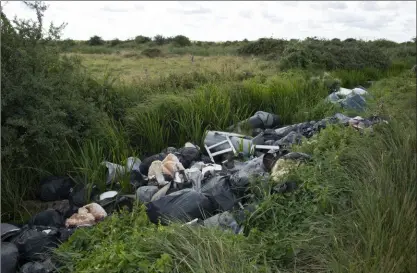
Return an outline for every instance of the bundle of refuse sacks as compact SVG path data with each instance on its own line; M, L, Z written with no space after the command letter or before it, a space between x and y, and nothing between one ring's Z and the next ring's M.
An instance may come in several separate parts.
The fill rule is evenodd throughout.
M101 193L98 188L90 183L77 183L70 177L48 177L40 182L40 199L44 202L54 202L50 208L35 215L25 225L1 224L1 272L48 272L53 272L57 263L51 261L51 249L66 241L76 229L90 227L121 209L131 210L136 202L144 203L150 222L166 225L173 221L178 221L191 225L214 226L237 233L243 232L243 227L237 223L244 223L244 212L251 207L251 200L247 191L251 179L256 178L259 183L272 179L280 183L272 192L279 194L297 189L297 183L290 181L282 181L282 177L292 169L312 159L309 155L290 151L291 145L300 143L305 138L309 138L331 124L340 124L362 130L384 120L378 117L363 118L359 117L352 118L339 114L317 121L312 121L281 127L277 115L259 111L255 115L230 128L233 132L208 131L204 141L204 151L192 143L187 143L181 148L168 147L159 153L141 160L134 157L128 158L125 166L106 161L102 163L107 169L107 191ZM120 178L126 174L130 175L131 194L123 194L118 187ZM239 134L244 123L252 132L252 136Z

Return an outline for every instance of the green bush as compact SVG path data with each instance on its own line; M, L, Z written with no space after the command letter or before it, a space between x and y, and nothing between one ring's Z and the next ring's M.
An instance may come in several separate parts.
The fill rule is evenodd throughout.
M373 44L360 41L351 40L342 42L322 41L315 39L307 39L300 43L289 44L285 49L280 60L280 65L282 69L296 68L311 69L323 69L328 70L341 69L358 70L366 68L384 69L388 69L390 64L390 59L384 52Z
M180 47L190 46L191 44L191 42L188 37L187 37L183 35L176 35L172 40L173 44Z
M120 40L116 38L116 39L111 40L110 42L110 46L114 47L115 46L120 44L122 42Z
M100 36L94 35L96 36L92 36L89 40L88 43L91 47L92 46L104 45L105 42L104 41Z
M154 48L148 48L144 50L141 53L141 54L150 58L153 58L162 56L162 51L160 49Z
M262 38L254 42L250 42L245 44L237 50L238 54L245 55L263 55L272 54L279 55L284 51L285 47L288 42L282 39Z
M136 36L135 39L135 43L139 44L143 44L151 41L151 38L149 37L144 36L140 35L138 36Z
M153 40L155 43L155 44L160 46L165 44L166 42L166 38L161 35L156 35L153 39Z
M38 30L43 21L35 21L15 20L14 27L2 12L1 17L2 26L1 31L2 40L1 47L1 99L2 107L1 111L2 121L1 147L2 151L2 183L9 185L6 191L2 191L2 213L10 213L14 205L20 203L21 198L33 198L36 192L35 188L41 176L51 172L64 174L68 169L55 158L65 153L68 148L68 143L72 145L98 134L102 129L97 125L99 121L107 120L107 110L101 101L105 94L108 87L107 83L97 83L90 80L83 70L78 59L60 56L60 48L54 44L46 44L45 41L55 41L59 36L45 36ZM52 26L49 32L57 34L63 29ZM43 12L38 5L39 19L43 19Z

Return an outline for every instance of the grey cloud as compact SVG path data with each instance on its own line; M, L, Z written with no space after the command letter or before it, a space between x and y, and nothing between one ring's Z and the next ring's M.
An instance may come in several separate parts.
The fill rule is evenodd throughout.
M370 1L363 1L359 3L359 7L364 10L369 11L376 11L381 9L380 5L376 2Z
M196 8L187 10L174 8L170 8L167 10L175 13L179 13L187 15L202 14L207 14L213 12L210 9L201 7Z
M351 12L353 13L347 12L329 12L331 13L326 13L328 16L324 21L331 24L338 23L347 25L354 24L359 24L366 21L366 17L357 13Z
M216 19L221 20L226 20L229 18L225 16L216 16Z
M103 7L99 9L106 12L128 12L129 10L130 9L122 8L117 8L106 6Z
M252 17L252 11L248 10L243 10L239 12L239 15L244 18L251 19Z
M342 2L334 2L328 1L330 2L326 2L322 4L322 8L333 9L338 10L342 10L347 9L347 7L346 3Z
M403 24L403 29L407 31L416 27L416 20L414 19L415 20L411 19L407 19Z
M333 12L329 13L329 17L324 21L326 24L340 24L349 27L371 30L378 30L390 23L394 21L394 17L387 17L383 15L380 15L373 19L357 13L351 12L353 13L345 12Z
M198 26L193 24L187 23L184 25L192 28L198 28Z
M310 19L307 22L307 26L314 29L318 29L322 27L322 25L317 22Z
M282 23L283 21L283 19L281 18L275 17L277 16L268 13L267 11L263 11L262 14L263 17L268 20L274 23Z
M296 1L281 1L283 2L279 2L286 6L290 6L294 7L298 6L298 2Z
M145 8L143 5L135 4L134 7L136 10L144 10Z

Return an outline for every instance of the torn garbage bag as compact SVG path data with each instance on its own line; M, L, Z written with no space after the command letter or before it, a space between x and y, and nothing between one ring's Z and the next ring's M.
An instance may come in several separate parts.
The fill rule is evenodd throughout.
M340 102L341 106L345 109L350 109L362 112L363 111L365 110L366 104L366 100L360 95L356 94L354 95L350 95Z
M107 161L103 161L105 162L102 162L102 165L106 166L107 170L107 177L106 184L109 185L109 184L117 182L117 178L123 175L125 172L126 171L124 167L118 164L112 163Z
M47 226L59 228L64 226L64 218L62 214L58 211L53 209L48 209L37 214L30 219L28 223L29 226Z
M57 247L59 242L59 230L55 228L49 227L36 226L36 227L25 228L19 235L13 238L11 242L15 244L19 251L19 259L24 262L27 261L41 261L46 259L50 254L51 248Z
M70 193L70 189L76 184L70 177L62 176L60 177L56 176L52 176L44 179L40 182L40 200L46 202L53 201L57 201L61 200L68 199Z
M224 230L227 229L231 229L236 234L238 234L241 230L238 224L231 213L227 212L222 212L224 213L217 214L203 221L205 227L218 227Z
M118 194L112 198L108 198L96 202L106 211L107 215L109 215L115 212L119 212L122 210L132 211L135 200L135 196L129 195L120 195Z
M151 222L157 224L160 219L162 224L168 224L169 221L181 221L186 222L196 218L205 219L207 215L211 215L214 210L213 204L210 201L204 194L197 192L192 189L183 189L146 204L147 210L147 214Z
M1 223L1 241L8 241L9 238L13 237L19 233L20 233L21 229L18 227L11 224L5 223Z
M160 189L152 196L151 201L155 201L165 196L166 196L167 193L171 186L171 182L169 182L169 183L165 185L165 186Z
M136 172L140 171L141 160L139 158L133 157L129 157L126 162L126 166L124 166L106 161L102 162L102 165L106 166L107 170L107 179L106 181L107 185L117 182L117 180L127 172L136 171Z
M1 245L1 268L0 272L5 273L15 273L18 262L19 252L17 247L15 244L7 242L2 242Z
M212 203L217 205L216 209L223 211L229 210L233 208L236 202L236 199L231 189L229 180L229 176L221 176L217 175L209 179L202 187L202 193L203 193L212 200Z
M255 176L257 177L262 176L266 176L267 172L263 164L263 156L261 156L253 159L242 164L237 168L238 170L232 175L230 179L232 186L233 190L244 191L249 184L249 180L251 176Z
M87 204L92 198L98 194L99 194L99 190L97 186L95 185L90 185L82 184L80 183L73 188L71 189L69 199L70 206L73 208L74 207L78 208L83 206Z
M21 267L20 272L21 273L47 273L52 272L53 268L48 268L46 264L38 262L28 262Z
M272 128L278 125L279 125L279 116L277 115L262 111L257 111L253 116L246 120L240 122L235 126L228 127L229 131L235 130L239 133L241 133L242 129L241 127L248 126L252 129L263 129Z
M190 168L192 162L200 160L201 156L199 149L195 147L183 147L185 148L180 148L177 152L173 153L178 157L180 163L181 163L184 168Z
M203 178L203 174L202 173L198 168L194 167L190 168L185 170L185 175L188 181L189 181L192 183L193 187L194 190L199 191L201 190L201 182Z
M136 197L140 202L145 203L150 202L153 196L157 191L158 193L158 187L156 186L143 186L139 188L138 188L136 192Z

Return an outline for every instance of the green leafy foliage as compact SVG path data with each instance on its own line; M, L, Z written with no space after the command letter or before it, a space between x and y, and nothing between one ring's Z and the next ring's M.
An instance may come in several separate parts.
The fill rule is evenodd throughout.
M110 46L114 47L115 46L120 44L122 42L120 40L116 38L116 39L111 40L110 42Z
M143 50L141 54L150 58L160 57L162 54L161 50L157 48L148 48L144 50Z
M140 35L139 35L135 37L135 43L139 44L143 44L151 41L152 39L149 37L144 36Z
M91 46L96 46L103 45L105 43L103 39L99 36L95 35L96 36L93 36L89 39L88 44Z
M160 46L161 45L165 44L167 39L161 35L156 35L153 39L153 40L155 43L155 44Z
M273 53L274 54L280 55L284 51L285 47L288 42L282 39L262 38L260 38L260 39L254 42L249 42L248 44L247 39L244 45L237 50L238 54L247 55L265 55Z
M189 38L183 35L176 35L172 40L173 44L180 47L190 46L191 44L191 42Z
M56 258L65 264L60 270L64 272L179 272L244 272L249 268L258 271L248 250L249 246L242 237L215 229L185 227L175 224L169 227L157 226L149 223L144 207L137 207L133 213L123 213L109 217L93 229L80 229L64 244L56 251Z

